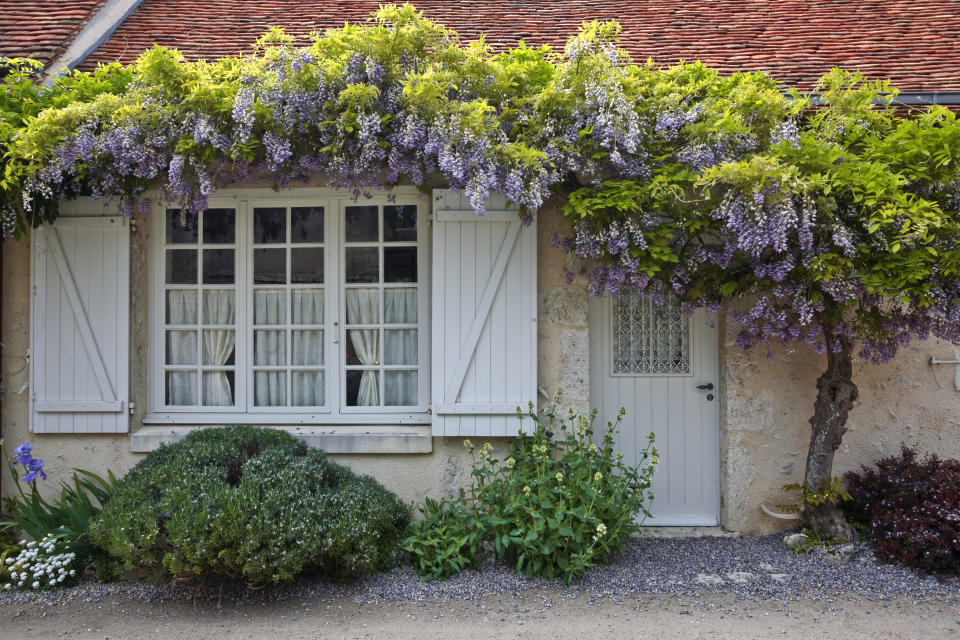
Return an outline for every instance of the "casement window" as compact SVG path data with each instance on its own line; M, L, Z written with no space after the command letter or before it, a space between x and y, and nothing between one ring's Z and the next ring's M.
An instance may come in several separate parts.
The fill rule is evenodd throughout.
M211 199L208 209L196 216L175 209L163 209L155 214L151 231L153 248L150 409L146 421L160 423L426 423L429 398L429 263L426 201L416 198L355 201L336 197L296 198L240 193L234 198Z

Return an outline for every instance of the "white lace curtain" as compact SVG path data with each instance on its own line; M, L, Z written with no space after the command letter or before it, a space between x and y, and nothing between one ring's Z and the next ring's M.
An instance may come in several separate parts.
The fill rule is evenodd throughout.
M287 362L286 342L287 334L286 329L256 330L254 342L254 366L320 366L324 365L323 329L299 329L293 328L291 341L292 363ZM286 371L256 371L254 375L254 401L256 406L288 406ZM291 395L289 404L293 406L322 406L324 402L324 380L322 371L294 371L291 377ZM292 325L321 325L324 321L324 299L322 290L308 289L297 289L292 291ZM254 320L256 325L286 324L286 290L256 290L254 297Z
M417 293L415 289L385 289L384 294L384 314L383 323L387 325L384 332L383 361L379 362L380 352L380 329L351 329L348 333L355 354L362 365L417 365L418 342L416 329L389 329L390 324L415 324L417 320ZM384 391L383 406L408 406L417 404L417 386L418 376L416 371L386 370L384 374ZM347 324L379 324L379 290L358 288L346 290ZM380 391L376 371L368 370L363 372L356 401L356 406L381 406Z
M235 330L222 329L203 329L201 335L202 366L225 366L234 352L235 340ZM204 294L203 325L233 325L235 321L234 292L229 290L206 290ZM169 332L167 351L167 363L171 365L197 364L197 345L196 330L174 330ZM232 388L226 371L203 371L202 404L206 406L229 406L234 404ZM169 404L179 406L197 406L196 371L172 371L167 374ZM197 325L197 293L192 291L169 291L168 296L168 322L172 324Z

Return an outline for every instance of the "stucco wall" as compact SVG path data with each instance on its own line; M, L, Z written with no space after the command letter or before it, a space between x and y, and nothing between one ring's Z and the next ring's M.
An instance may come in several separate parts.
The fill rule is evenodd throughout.
M539 302L539 386L550 395L560 386L566 390L564 405L583 409L588 406L586 292L583 283L568 284L563 276L564 253L550 248L550 236L559 229L555 202L550 202L541 213L538 224L538 288L542 293ZM4 376L2 417L3 433L8 443L34 442L36 455L45 459L50 480L40 485L49 492L77 466L104 474L108 468L121 475L143 456L130 451L130 435L36 435L29 432L28 387L17 393L29 379L26 368L11 376ZM331 456L359 472L374 476L406 501L418 501L427 496L449 495L469 481L470 459L459 438L433 438L432 453L400 455L375 454ZM131 418L131 430L140 429L147 405L147 349L149 301L147 273L150 224L145 218L137 218L131 226L131 398L136 407ZM4 243L2 316L4 373L21 369L29 344L29 271L30 257L29 240ZM501 452L509 441L493 439L492 444ZM10 495L9 477L4 475L3 495ZM474 438L475 445L486 441Z
M723 499L722 522L726 528L750 534L768 532L796 525L769 517L760 510L761 502L771 507L784 502L783 484L802 481L817 381L826 358L804 347L789 355L781 348L775 348L771 359L763 347L744 352L736 344L737 327L727 322L721 369L726 387L721 408ZM930 358L953 359L953 346L933 340L904 349L893 361L878 366L857 359L853 378L859 389L860 400L850 414L847 433L835 459L835 475L875 462L878 458L898 453L902 443L946 457L960 458L960 393L954 386L955 365L930 365Z
M745 353L735 345L736 327L721 318L720 404L722 523L728 529L757 534L791 525L764 515L758 505L783 502L782 485L802 479L813 399L822 358L804 348L788 356L778 349L770 360L760 348ZM952 358L953 347L932 342L905 349L893 362L881 366L858 364L855 374L862 398L850 417L850 430L836 460L837 474L897 451L902 441L945 456L960 457L960 393L954 389L952 365L930 366L929 357ZM53 488L75 467L122 473L141 457L131 452L129 435L30 435L28 425L28 370L22 365L29 346L29 241L7 241L3 247L2 344L2 430L8 443L34 441L37 455L46 460L50 479L44 486ZM568 284L563 269L569 258L551 244L551 236L562 229L557 200L550 200L538 215L539 384L541 405L558 387L564 390L564 405L585 411L589 406L589 338L586 285L580 278ZM469 479L470 462L459 438L433 438L433 453L402 455L373 454L333 456L358 471L373 475L407 501L452 493ZM137 406L130 425L138 429L146 406L147 362L146 357L148 304L146 272L149 225L143 220L134 224L131 242L131 396ZM9 478L3 474L3 495L10 494ZM507 442L501 439L492 443L501 450Z

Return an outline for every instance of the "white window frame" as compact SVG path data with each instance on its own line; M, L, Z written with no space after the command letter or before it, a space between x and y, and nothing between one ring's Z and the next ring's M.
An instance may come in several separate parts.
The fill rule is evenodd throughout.
M224 190L209 199L208 209L231 208L236 210L236 304L237 330L235 340L235 407L185 407L165 406L165 219L167 206L162 202L154 206L150 220L148 384L148 409L143 424L194 425L214 424L319 425L428 425L430 421L430 199L420 196L414 188L401 187L388 192L378 191L373 198L356 200L349 193L325 188L302 187L279 192L258 188L239 188ZM346 207L353 205L414 205L418 207L417 237L418 341L418 404L414 407L345 407L345 361L343 350L347 338L345 326L344 231L342 223ZM252 391L253 377L253 312L252 217L254 207L323 206L325 211L324 248L324 299L326 322L324 338L325 408L306 407L300 412L294 407L253 407ZM380 282L368 286L384 288Z

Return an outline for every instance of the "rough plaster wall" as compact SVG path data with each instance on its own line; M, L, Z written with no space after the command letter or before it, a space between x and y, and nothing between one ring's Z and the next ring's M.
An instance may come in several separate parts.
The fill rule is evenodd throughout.
M760 503L772 506L785 502L782 485L802 481L810 431L808 420L812 413L817 381L826 358L801 347L792 356L777 348L771 360L761 347L746 352L735 345L737 330L734 322L727 322L721 367L727 390L720 423L725 440L723 450L724 501L722 519L724 527L750 534L772 532L792 525L789 521L778 521L760 512ZM960 458L960 392L954 388L954 365L929 365L930 358L953 359L953 346L933 340L906 348L893 361L880 366L857 360L853 377L860 390L860 400L850 414L847 433L835 459L834 472L838 475L899 451L902 443L946 457Z
M552 235L563 230L563 221L558 211L560 201L555 198L547 202L538 215L538 383L541 390L540 401L542 407L559 388L563 390L563 401L559 409L564 412L569 408L584 412L589 411L589 333L587 325L588 311L588 296L585 282L581 277L568 284L565 273L568 257L566 253L552 246Z
M539 371L541 387L551 392L560 386L567 391L563 405L583 409L587 408L589 391L585 288L582 284L568 285L563 275L564 254L550 246L551 235L560 228L553 201L541 212L538 230L539 253L538 260L540 299ZM33 441L37 456L45 458L50 479L40 487L51 491L78 466L104 474L108 468L121 475L143 457L130 451L129 435L34 435L29 432L28 390L17 396L16 391L28 378L27 370L4 382L3 409L3 432L8 442ZM459 438L434 438L432 454L404 455L335 455L330 457L362 473L371 474L406 501L418 501L427 496L451 495L469 482L471 459ZM131 233L131 397L136 407L131 419L131 431L140 428L147 405L148 271L149 220L137 218ZM4 245L3 273L4 285L2 314L4 350L4 372L17 367L29 344L29 243L23 241ZM508 439L490 439L498 453L505 450ZM9 481L3 488L3 495L10 495ZM481 447L486 440L474 439L474 444Z

